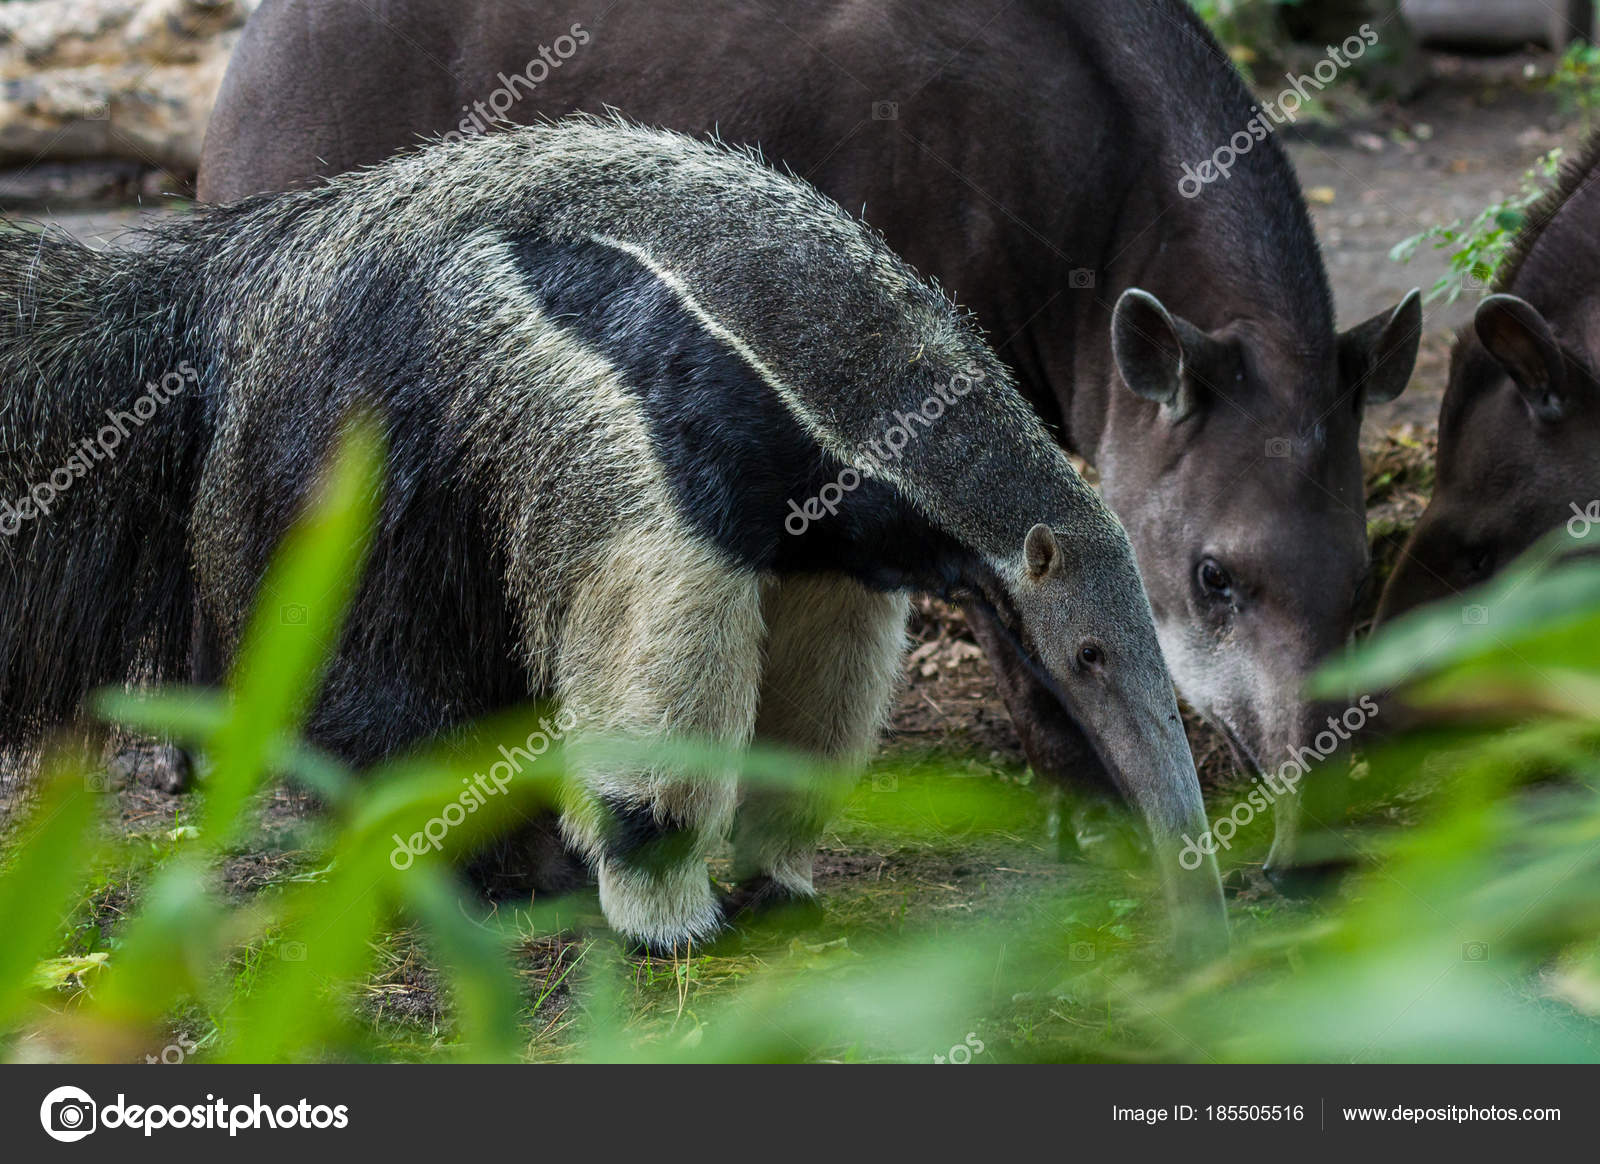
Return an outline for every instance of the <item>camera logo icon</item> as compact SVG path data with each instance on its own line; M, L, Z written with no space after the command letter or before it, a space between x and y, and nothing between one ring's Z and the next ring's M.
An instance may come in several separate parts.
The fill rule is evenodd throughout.
M1268 439L1265 443L1265 456L1273 459L1286 459L1292 455L1292 443L1288 438L1276 437Z
M885 101L877 101L872 103L871 116L873 120L882 121L891 121L898 120L899 114L899 107L897 102Z
M1489 621L1489 612L1487 608L1481 605L1470 605L1462 607L1462 622L1466 625L1487 625Z
M61 1086L49 1092L41 1105L40 1114L41 1124L48 1135L59 1142L76 1142L93 1133L97 1126L97 1104L85 1091L73 1086Z
M1096 285L1096 272L1092 269L1081 268L1070 270L1068 278L1069 288L1075 290L1094 289Z
M1068 956L1070 961L1079 962L1090 962L1096 959L1096 949L1093 943L1084 941L1070 943Z
M303 604L288 604L281 608L281 620L284 625L295 626L305 626L308 621L308 610Z
M1489 960L1490 948L1488 942L1476 941L1464 943L1462 947L1462 960L1469 962L1485 962Z

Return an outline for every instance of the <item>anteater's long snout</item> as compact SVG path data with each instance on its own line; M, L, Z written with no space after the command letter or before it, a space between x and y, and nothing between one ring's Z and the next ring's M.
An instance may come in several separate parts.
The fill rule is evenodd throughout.
M1208 826L1197 775L1186 740L1179 726L1176 747L1169 743L1160 750L1161 767L1149 802L1140 806L1151 830L1152 852L1173 920L1175 949L1182 960L1201 961L1226 953L1229 947L1228 920L1213 846L1200 847Z
M1036 771L1048 780L1101 793L1114 791L1142 820L1151 839L1155 863L1174 922L1177 950L1186 959L1203 960L1226 950L1229 941L1215 853L1202 852L1207 825L1198 778L1179 716L1175 694L1152 632L1144 655L1146 665L1123 677L1122 689L1097 705L1074 703L1067 689L1036 662L986 605L974 604L965 608L970 626L987 651Z
M1101 753L1125 796L1145 821L1150 834L1153 860L1172 916L1176 951L1185 961L1203 961L1225 953L1229 946L1228 925L1214 845L1207 842L1208 824L1198 778L1175 698L1167 687L1164 701L1158 698L1154 707L1130 710L1133 714L1116 716L1101 736Z

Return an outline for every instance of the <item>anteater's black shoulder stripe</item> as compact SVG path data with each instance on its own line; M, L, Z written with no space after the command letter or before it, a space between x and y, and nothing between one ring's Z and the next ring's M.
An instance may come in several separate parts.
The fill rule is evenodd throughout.
M605 356L642 406L652 444L665 469L682 514L704 535L743 563L761 568L771 567L787 496L805 480L823 453L751 366L688 311L676 292L630 254L598 242L523 239L515 250L532 292L550 320Z
M699 532L745 566L786 573L823 568L849 570L867 584L895 588L907 584L906 570L923 578L937 573L950 549L947 538L933 533L888 484L864 478L838 511L797 537L784 529L791 501L803 504L838 479L845 466L820 446L757 369L702 321L673 288L630 253L602 242L524 238L515 243L515 256L547 318L602 354L624 379L626 388L640 403L653 448L664 467L681 512Z

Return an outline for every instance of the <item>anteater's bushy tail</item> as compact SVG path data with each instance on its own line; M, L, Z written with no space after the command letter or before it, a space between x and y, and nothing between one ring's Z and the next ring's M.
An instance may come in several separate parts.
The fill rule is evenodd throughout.
M0 222L0 746L26 746L47 729L74 717L88 691L136 677L181 677L186 663L195 602L188 560L188 521L205 441L205 363L188 326L200 289L178 254L149 252L98 253L59 236L32 234Z

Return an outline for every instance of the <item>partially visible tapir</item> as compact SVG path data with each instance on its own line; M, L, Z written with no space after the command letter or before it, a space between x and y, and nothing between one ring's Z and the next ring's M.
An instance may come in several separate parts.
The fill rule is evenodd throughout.
M1598 135L1564 171L1555 189L1534 207L1494 286L1456 342L1440 417L1437 477L1433 498L1405 545L1377 612L1380 622L1425 603L1461 593L1484 580L1565 521L1574 534L1600 536L1591 529L1600 522L1600 270L1600 139Z
M265 0L246 29L223 86L203 155L200 196L218 201L289 187L377 161L427 136L483 133L496 117L521 122L610 107L646 123L756 146L874 224L898 252L973 309L1034 406L1066 446L1091 460L1135 547L1170 668L1185 698L1226 736L1243 766L1271 772L1322 725L1301 694L1302 679L1320 657L1345 639L1369 568L1358 435L1364 407L1396 397L1412 373L1421 318L1416 297L1341 335L1311 224L1289 162L1223 51L1183 0L1074 4L1051 0L793 0L780 7L740 0L622 0L595 6L560 0ZM1031 762L1046 777L1096 780L1130 795L1096 740L989 615L970 610ZM1288 861L1294 799L1282 796L1273 865Z

